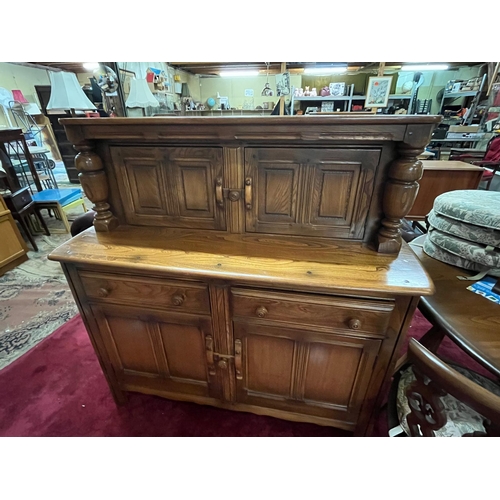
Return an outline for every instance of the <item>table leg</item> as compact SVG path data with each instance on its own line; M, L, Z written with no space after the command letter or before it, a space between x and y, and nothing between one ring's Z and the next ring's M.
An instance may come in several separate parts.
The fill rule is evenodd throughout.
M446 333L438 327L434 326L424 334L419 341L422 345L435 354L439 347ZM400 357L396 363L393 373L398 372L407 362L407 352Z

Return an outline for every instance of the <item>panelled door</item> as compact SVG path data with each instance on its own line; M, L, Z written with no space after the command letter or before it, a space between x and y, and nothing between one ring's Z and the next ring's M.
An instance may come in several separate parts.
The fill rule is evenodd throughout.
M362 239L370 202L373 193L375 172L380 156L380 149L366 149L246 148L245 153L245 188L246 230L250 232Z
M112 147L111 151L116 179L123 194L122 202L126 219L129 224L177 227L199 229L226 229L225 211L216 203L216 190L221 189L223 167L222 148L198 147L179 148L135 147Z
M240 320L235 320L233 324L236 349L237 385L237 402L339 420L354 424L359 413L382 340L350 337L337 334L316 333L291 327L273 325Z
M205 317L194 315L160 311L152 309L108 304L103 305L91 304L91 308L99 326L99 331L114 370L124 390L158 390L173 393L211 397L217 397L219 393L212 380L210 373L214 369L208 365L205 346L212 338L211 320L209 316Z

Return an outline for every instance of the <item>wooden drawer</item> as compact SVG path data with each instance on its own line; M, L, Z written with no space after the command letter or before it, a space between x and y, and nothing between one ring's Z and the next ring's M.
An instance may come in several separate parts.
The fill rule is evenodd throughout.
M126 277L110 274L81 271L80 276L87 297L102 302L121 303L171 309L181 312L191 312L199 314L210 314L210 306L208 290L206 286L202 284L141 277Z
M390 301L367 300L333 297L327 297L294 293L279 293L233 288L232 293L232 310L234 319L240 317L283 323L287 323L287 327L299 327L306 325L319 327L323 330L330 330L384 336L392 312L394 308L394 303Z

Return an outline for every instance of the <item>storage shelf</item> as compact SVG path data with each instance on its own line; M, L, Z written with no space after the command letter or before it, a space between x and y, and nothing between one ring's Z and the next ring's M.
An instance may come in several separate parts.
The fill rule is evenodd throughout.
M450 98L469 97L474 96L479 92L477 91L469 91L467 92L447 93L444 94L444 98Z
M326 101L345 100L350 100L352 96L334 96L336 97L328 96L306 96L302 97L294 97L294 101Z

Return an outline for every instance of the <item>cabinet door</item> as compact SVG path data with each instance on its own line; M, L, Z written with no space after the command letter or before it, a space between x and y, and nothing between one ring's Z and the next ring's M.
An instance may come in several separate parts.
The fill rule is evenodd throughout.
M369 206L374 186L374 174L380 158L380 149L357 149L247 148L245 155L246 201L246 230L250 232L321 236L354 239L362 239Z
M142 392L155 391L167 393L203 396L211 396L213 392L205 348L206 343L212 338L210 317L198 317L194 315L159 312L154 310L106 304L102 305L91 304L91 308L99 326L99 330L109 358L123 390L138 390Z
M0 200L0 239L2 243L0 245L0 275L3 275L2 268L17 259L26 255L27 251L26 245L19 232L10 212L3 208L2 204L3 200Z
M241 360L236 355L236 367L240 366L237 381L237 402L311 415L355 424L371 375L374 363L381 344L381 340L351 337L334 334L326 334L280 326L274 326L237 320L234 324L235 350L240 352Z
M116 179L119 185L126 219L129 224L148 225L205 229L226 229L224 210L216 204L216 188L222 185L222 176L223 164L221 148L196 147L182 148L122 147L111 149Z

